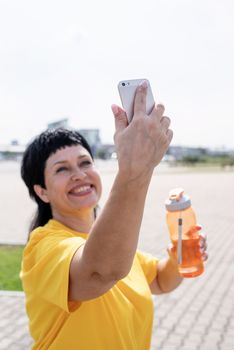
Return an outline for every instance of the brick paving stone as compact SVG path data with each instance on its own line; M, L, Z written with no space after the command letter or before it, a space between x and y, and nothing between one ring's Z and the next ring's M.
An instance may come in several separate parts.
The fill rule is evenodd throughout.
M11 350L23 350L23 345L21 345L16 343L12 343L11 346ZM25 347L24 349L26 349Z
M180 335L172 334L167 338L166 343L168 345L173 345L176 347L174 348L181 346L182 342L181 336Z
M169 344L167 343L166 345L162 345L161 347L157 349L157 348L154 350L175 350L176 349L174 344Z
M234 337L233 333L230 334L224 333L223 332L221 340L219 344L220 344L220 348L223 349L225 349L225 346L227 346L227 344L232 344L234 350Z
M32 342L31 338L26 335L27 336L22 337L20 340L19 339L17 343L18 347L21 347L19 348L26 350L24 349L29 349L27 350L31 349L33 343Z
M29 349L32 342L31 338L28 333L28 321L25 313L24 302L24 294L22 293L4 292L0 291L0 314L2 318L2 310L3 312L3 317L0 321L0 323L5 325L5 327L0 329L0 335L1 339L0 346L0 350L7 350L5 349L14 350L24 350ZM5 310L11 311L10 313Z
M12 349L11 348L12 342L13 341L9 338L2 337L2 335L0 332L1 339L0 346L0 350Z
M191 329L191 327L188 323L187 327L181 327L177 326L174 331L175 331L175 334L177 334L182 338L180 339L184 339L187 335Z
M218 350L219 346L218 344L219 344L217 340L215 339L208 339L203 341L201 349L208 350Z
M218 342L216 343L219 343L221 339L221 334L217 332L213 332L209 331L209 333L205 336L205 340L213 340Z
M176 317L168 317L164 320L163 321L162 325L163 325L169 329L174 329L174 328L176 325L177 321Z
M5 328L4 332L5 336L12 336L10 335L15 334L15 328L16 330L15 324L10 324L6 327L8 328ZM25 332L25 327L24 329L24 334Z
M216 320L215 322L213 322L210 328L210 331L213 332L213 331L218 332L223 332L224 328L224 324L225 324L223 321L218 323Z
M234 334L227 334L227 332L224 336L224 341L222 342L231 342L234 346Z
M191 332L197 336L198 335L200 335L204 333L205 331L204 327L202 325L198 323L196 324L192 327L190 328Z
M225 333L225 339L227 339L228 338L233 340L234 343L234 329L230 328L229 327Z
M7 319L1 319L0 322L0 328L5 328L9 322Z
M198 333L194 333L192 330L183 340L184 343L191 344L189 343L194 344L196 344L197 347L200 343L201 339L201 338Z
M158 338L162 338L162 337L164 338L168 336L168 327L167 329L160 327L156 329L155 328L155 333L156 333Z
M189 342L188 344L187 342L183 344L178 350L198 350L198 345L195 343Z
M151 346L150 349L153 350L161 350L163 345L162 346L163 342L159 339L155 339L155 337L154 337L151 342Z
M228 343L224 345L219 348L219 350L233 350L234 346L233 348L233 343Z

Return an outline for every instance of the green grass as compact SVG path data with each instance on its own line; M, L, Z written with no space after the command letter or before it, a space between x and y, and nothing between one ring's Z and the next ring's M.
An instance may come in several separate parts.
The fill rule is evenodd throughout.
M19 274L21 266L21 262L23 249L25 247L21 246L16 246L0 245L0 290L22 291L22 287L20 277L19 279Z

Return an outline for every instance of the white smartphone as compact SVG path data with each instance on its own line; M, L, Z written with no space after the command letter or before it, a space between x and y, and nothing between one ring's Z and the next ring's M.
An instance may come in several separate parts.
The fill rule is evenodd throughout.
M129 123L132 119L134 111L134 102L136 90L142 81L147 81L148 85L147 91L146 106L146 114L150 114L154 107L155 103L150 84L148 80L146 79L136 79L132 80L124 80L119 82L118 85L118 89L123 108L126 112Z

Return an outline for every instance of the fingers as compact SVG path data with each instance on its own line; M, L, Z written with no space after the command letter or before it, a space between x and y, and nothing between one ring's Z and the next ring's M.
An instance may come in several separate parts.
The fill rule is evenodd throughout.
M191 234L194 233L195 233L201 230L202 228L202 226L197 224L198 225L193 226L190 230Z
M165 108L163 104L157 104L151 113L150 116L157 124L160 124L161 129L168 137L168 139L169 143L170 143L173 137L173 133L171 129L169 129L169 128L171 121L169 117L163 115L165 110Z
M202 233L199 234L200 238L199 245L200 247L200 251L202 258L203 261L206 261L208 259L207 246L207 238L206 234Z
M163 116L160 121L162 129L166 132L167 131L169 127L171 122L170 118L166 117L168 116Z
M200 241L200 245L203 246L207 245L207 235L205 233L201 232L200 234L199 232Z
M146 103L147 89L147 85L148 87L147 81L143 81L138 87L136 93L134 101L134 118L140 116L145 116L146 114Z
M170 243L167 248L167 251L170 256L173 252L174 245L171 243Z
M150 115L151 118L158 122L160 122L163 116L165 109L164 105L160 103L161 104L157 104L152 111Z
M162 113L159 113L157 118L158 118L160 124L161 130L166 135L167 139L167 143L168 145L170 144L173 137L173 131L170 129L169 128L171 121L167 116L164 116L160 117L160 114ZM160 108L161 110L161 107ZM160 118L160 121L159 119Z
M207 252L203 252L201 255L202 257L202 261L204 261L204 262L208 260L208 253Z
M167 252L170 258L177 263L177 256L175 247L171 242L167 248Z
M171 122L170 118L169 118L165 116L163 116L160 121L162 133L163 131L166 135L168 140L167 141L169 145L173 137L173 133L171 129L169 129L169 127Z
M207 238L206 234L202 233L199 233L199 239L200 237L199 244L201 257L203 262L207 261L209 256L208 257L207 248ZM170 244L167 248L168 255L169 255L172 260L177 260L177 254L175 246L172 244ZM198 224L199 228L201 228L200 224L199 226Z
M168 140L168 146L171 142L173 137L173 131L170 129L169 128L166 132L166 133Z
M126 128L128 124L127 116L125 111L120 107L116 105L112 105L111 108L115 118L115 128L116 132L117 132Z
M167 116L163 116L165 109L164 105L163 104L159 104L154 107L152 113L151 111L150 116L156 123L160 124L161 130L166 134L167 138L167 142L169 145L173 137L173 133L171 129L169 129L169 128L171 121ZM145 80L138 86L135 97L134 104L134 118L145 116L146 116L146 106L147 88L148 84L146 80Z

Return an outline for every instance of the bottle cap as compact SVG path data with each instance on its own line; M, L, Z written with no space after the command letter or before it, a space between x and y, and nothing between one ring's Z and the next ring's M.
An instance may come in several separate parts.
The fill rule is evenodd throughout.
M184 210L190 207L191 205L191 201L189 196L184 194L184 190L181 188L176 188L172 190L171 190L169 194L169 197L165 202L166 209L169 211L177 211Z

